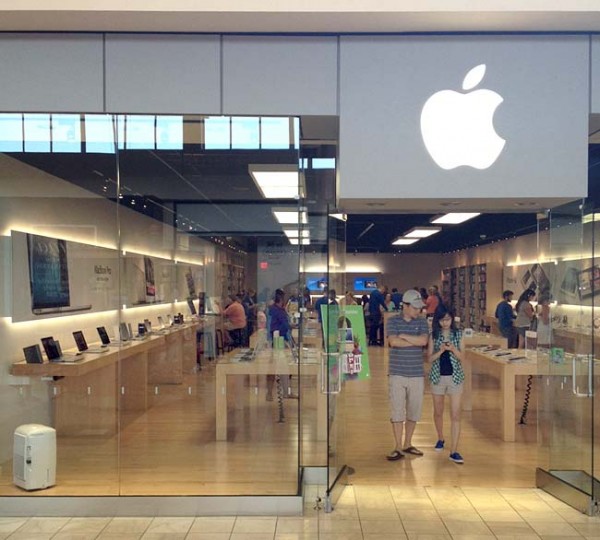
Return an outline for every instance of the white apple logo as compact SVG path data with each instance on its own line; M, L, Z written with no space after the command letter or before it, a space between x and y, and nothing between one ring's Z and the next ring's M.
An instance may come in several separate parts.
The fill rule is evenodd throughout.
M497 135L493 126L493 116L496 109L504 99L494 91L484 89L470 91L481 82L485 74L486 64L480 64L469 71L464 79L462 87L465 93L456 92L451 90L443 90L435 93L426 101L421 114L421 133L427 150L437 165L443 169L448 170L461 166L469 166L480 170L488 168L496 161L503 149L506 141Z

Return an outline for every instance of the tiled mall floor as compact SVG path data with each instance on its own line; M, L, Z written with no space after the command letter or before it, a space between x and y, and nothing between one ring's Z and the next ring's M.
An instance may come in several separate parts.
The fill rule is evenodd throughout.
M314 506L319 489L310 485L307 489L304 517L266 517L88 518L0 518L0 540L45 540L49 539L74 540L108 539L117 540L139 539L148 540L259 540L334 539L345 540L432 539L458 539L465 540L490 538L524 540L531 539L600 538L600 518L583 515L541 491L533 489L433 488L409 488L398 486L356 486L346 488L333 513L327 514Z

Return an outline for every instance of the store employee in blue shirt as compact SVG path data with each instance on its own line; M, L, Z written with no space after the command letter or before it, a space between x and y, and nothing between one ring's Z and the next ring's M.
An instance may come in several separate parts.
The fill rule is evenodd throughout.
M518 343L518 338L516 330L514 326L514 320L516 317L511 303L514 293L510 290L505 290L503 293L503 300L496 306L495 316L497 319L500 332L507 339L508 347L511 348L516 348Z

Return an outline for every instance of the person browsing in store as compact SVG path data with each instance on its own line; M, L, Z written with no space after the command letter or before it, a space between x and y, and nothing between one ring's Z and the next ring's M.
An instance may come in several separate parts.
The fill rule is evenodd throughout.
M530 289L526 289L520 296L518 300L515 308L517 315L515 321L515 325L518 335L518 348L525 348L526 331L530 329L535 316L535 311L532 304L529 302L535 300L536 294L534 290Z
M508 348L518 348L518 336L514 324L514 320L516 317L511 303L514 295L513 291L509 290L505 290L502 295L503 299L497 306L495 312L495 316L498 321L498 327L502 336L507 338L507 342Z
M403 309L402 313L389 319L387 326L387 342L390 346L389 357L388 380L391 420L395 442L395 448L386 458L390 461L400 460L407 454L422 456L423 452L412 445L412 439L416 425L421 416L424 390L424 367L423 348L428 344L428 325L426 319L420 316L421 311L425 305L418 291L408 290L403 294Z
M432 365L429 376L434 410L434 422L438 439L434 447L436 451L443 451L445 444L445 439L443 431L443 421L445 396L449 395L451 416L451 442L449 459L455 463L464 464L464 459L458 452L458 444L461 426L461 401L465 376L462 365L464 347L462 340L462 331L456 328L454 320L454 315L446 305L440 304L433 315L432 332L428 345L428 358Z

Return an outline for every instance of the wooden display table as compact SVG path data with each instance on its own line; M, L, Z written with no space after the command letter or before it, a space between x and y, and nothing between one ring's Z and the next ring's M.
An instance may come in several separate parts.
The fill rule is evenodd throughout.
M15 376L53 378L51 396L54 418L53 425L60 434L79 435L89 433L115 433L119 412L144 412L148 407L148 384L178 384L182 382L182 373L191 371L196 362L195 337L196 324L175 326L167 332L153 334L142 340L135 340L126 345L108 347L106 353L85 353L77 362L45 362L41 364L29 364L23 361L12 364L10 372ZM193 341L193 348L187 343ZM92 344L93 349L100 344Z
M515 396L516 392L515 383L518 376L538 375L542 370L538 369L538 355L546 365L547 358L532 351L527 352L527 358L512 362L508 360L509 356L494 356L494 352L482 352L467 348L466 355L466 362L470 367L469 376L465 378L465 383L463 399L467 400L467 394L470 403L472 389L471 378L473 372L490 375L498 379L500 384L500 395L501 437L503 441L511 442L515 440L515 426L517 422L515 412L516 400ZM519 349L510 350L512 356L526 356L526 351Z
M290 375L311 376L315 378L315 386L317 393L317 440L322 441L327 439L327 396L321 392L321 365L317 363L302 363L298 364L292 361L291 353L288 349L277 351L267 349L258 353L256 358L251 361L238 361L234 360L239 351L231 351L218 360L216 367L216 441L227 441L227 376L255 375Z

